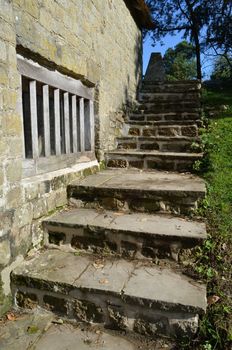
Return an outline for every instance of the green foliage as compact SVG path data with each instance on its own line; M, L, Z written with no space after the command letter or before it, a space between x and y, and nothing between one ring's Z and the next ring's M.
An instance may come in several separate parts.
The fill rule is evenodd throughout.
M207 48L212 49L212 48L220 53L230 53L232 45L232 38L231 34L232 30L232 23L231 16L232 2L223 0L167 0L146 0L147 3L151 10L154 23L154 28L149 33L153 40L154 44L161 40L168 34L174 35L178 32L183 33L183 38L189 38L194 43L197 62L197 75L198 79L202 79L201 68L201 54Z
M202 141L208 165L204 170L203 175L207 183L207 198L203 201L198 213L206 218L207 225L208 237L202 247L197 248L194 254L195 262L195 270L200 278L205 280L208 284L208 293L209 297L216 296L216 301L209 304L207 313L201 321L199 334L197 339L185 349L224 350L230 350L232 347L232 302L231 297L232 283L231 279L232 253L232 147L232 96L231 91L218 92L210 91L205 91L203 95L205 104L218 106L219 103L231 105L226 112L221 112L216 119L208 121L208 126L201 130Z
M216 59L213 71L211 77L212 80L232 80L232 57L227 57L227 60L225 56L220 56Z
M164 56L164 61L167 78L169 80L184 80L195 79L197 74L196 69L195 49L194 46L186 41L182 41L173 48L169 48L166 52Z

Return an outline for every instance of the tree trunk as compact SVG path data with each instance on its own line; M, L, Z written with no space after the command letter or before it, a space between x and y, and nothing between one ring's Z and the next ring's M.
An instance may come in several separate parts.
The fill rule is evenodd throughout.
M193 33L195 45L196 55L197 71L197 79L202 80L201 62L201 53L199 39L198 35L193 29Z
M191 26L192 36L194 40L195 44L196 55L197 65L197 79L202 80L201 63L201 58L200 54L201 54L199 38L199 26L198 19L195 13L192 5L190 1L189 0L185 0L186 2L190 17L189 19L191 23Z

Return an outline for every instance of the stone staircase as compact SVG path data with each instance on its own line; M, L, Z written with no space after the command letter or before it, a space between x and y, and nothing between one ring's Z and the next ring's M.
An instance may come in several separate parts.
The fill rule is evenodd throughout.
M12 292L17 306L23 308L32 308L39 305L62 316L84 322L99 323L105 327L138 333L149 337L166 336L174 337L194 335L197 331L199 315L206 311L206 289L204 285L183 274L179 258L180 252L200 244L206 237L205 223L194 220L191 216L200 201L205 195L205 186L203 181L190 173L180 173L191 168L194 161L200 158L201 154L192 152L191 144L198 140L199 106L199 87L197 83L187 83L144 83L140 96L140 103L137 111L133 113L125 123L124 135L117 139L117 150L106 154L108 169L69 185L67 191L70 203L70 207L44 220L45 248L28 259L14 270L11 275Z
M198 126L200 122L201 105L200 104L200 84L197 82L177 82L173 83L149 82L144 82L139 97L139 103L136 110L131 114L125 124L123 135L116 140L117 144L117 149L107 153L106 158L108 167L132 168L147 169L155 169L179 171L191 171L194 162L202 157L198 147L196 147L198 140Z

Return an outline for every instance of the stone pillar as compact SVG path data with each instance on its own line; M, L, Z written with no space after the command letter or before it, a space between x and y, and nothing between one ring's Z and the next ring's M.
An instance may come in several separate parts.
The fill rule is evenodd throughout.
M152 53L150 58L149 62L144 79L144 81L148 82L164 81L165 79L165 70L163 60L161 54L162 53Z

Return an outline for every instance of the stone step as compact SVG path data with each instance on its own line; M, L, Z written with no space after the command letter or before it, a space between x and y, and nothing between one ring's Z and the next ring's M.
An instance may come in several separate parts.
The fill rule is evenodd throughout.
M150 102L158 102L156 103L165 102L172 102L170 103L177 102L183 102L181 101L192 102L199 101L200 97L200 93L198 92L186 91L188 92L167 92L163 91L165 92L140 92L138 97L138 101L141 103Z
M206 293L205 286L180 274L168 269L162 269L151 264L139 261L128 261L121 259L99 259L99 256L82 255L76 256L75 254L62 252L58 250L48 250L37 254L32 258L24 262L12 271L11 276L12 293L17 306L26 308L39 306L52 311L64 317L90 323L99 323L109 328L135 332L143 334L147 333L154 337L158 335L175 336L192 336L196 333L198 326L198 315L204 313L206 308Z
M187 122L177 121L172 123L165 121L161 122L128 122L124 125L123 132L123 136L131 135L132 136L153 136L158 137L167 136L172 137L176 136L181 137L198 137L198 124L193 121Z
M194 163L202 158L202 153L193 153L167 152L154 151L126 150L115 150L115 151L106 152L105 156L107 167L112 168L127 168L148 169L152 169L183 172L192 171Z
M180 113L185 112L196 113L201 111L201 107L200 103L196 102L186 102L188 101L180 102L175 102L177 103L166 101L168 102L148 102L140 103L134 113L141 113L141 111L144 111L144 113L162 113L167 112L165 113L173 112Z
M193 148L193 141L195 145L198 139L192 137L174 136L150 136L151 129L148 133L147 128L147 136L128 136L117 138L116 140L117 150L141 150L139 151L147 150L156 150L162 152L196 152L196 147ZM200 152L200 146L197 151Z
M131 258L160 258L171 258L177 261L180 249L192 248L206 239L206 228L204 223L179 218L166 215L152 215L141 213L128 213L109 211L98 211L94 209L72 209L54 215L50 217L43 222L43 227L46 233L46 245L54 244L60 247L72 248L100 254L114 254Z
M68 196L72 204L78 207L93 208L103 208L107 210L113 210L129 212L147 212L154 213L156 212L189 214L197 208L197 202L205 197L205 185L202 179L190 174L171 173L156 171L141 171L134 169L116 169L112 170L108 169L95 175L90 176L84 180L75 182L68 186Z
M168 93L177 93L196 92L200 92L201 84L198 82L167 82L161 83L147 82L143 81L142 86L140 91L141 93L146 92L163 93L161 92Z
M202 113L198 112L185 112L187 111L179 112L161 112L163 113L155 112L150 113L152 112L142 111L144 112L138 111L134 111L129 117L129 121L132 122L139 122L137 121L144 122L155 122L155 121L159 122L164 121L173 123L176 121L182 121L182 122L195 120L199 120Z

